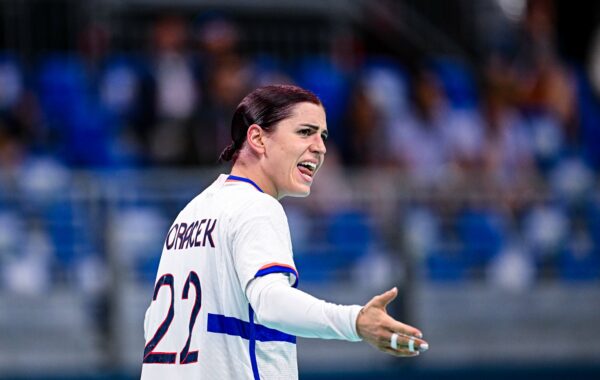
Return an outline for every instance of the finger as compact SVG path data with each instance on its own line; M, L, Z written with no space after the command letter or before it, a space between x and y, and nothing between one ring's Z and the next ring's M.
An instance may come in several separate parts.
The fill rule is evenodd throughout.
M411 337L422 338L423 336L422 332L418 329L414 327L395 320L390 317L391 321L387 327L389 328L391 332L395 332L403 335Z
M395 334L391 334L389 338L389 342L387 346L394 349L394 343L396 343L395 350L405 350L412 353L417 352L423 352L428 351L429 347L428 343L424 340L413 337L403 336L405 335ZM397 337L393 336L397 335Z
M368 305L380 308L384 308L385 309L388 304L394 299L395 299L398 293L398 291L396 287L392 288L392 289L372 298Z
M399 357L412 357L419 356L420 353L418 351L416 352L410 352L407 350L393 350L392 348L386 347L381 347L380 350L391 355Z
M411 339L406 339L399 342L398 346L398 350L405 350L409 352L424 352L428 350L429 346L427 342L423 340L415 338L409 338Z
M400 350L396 350L396 351L400 357L415 357L420 355L421 353L418 351L412 352L408 350L402 349L398 349Z

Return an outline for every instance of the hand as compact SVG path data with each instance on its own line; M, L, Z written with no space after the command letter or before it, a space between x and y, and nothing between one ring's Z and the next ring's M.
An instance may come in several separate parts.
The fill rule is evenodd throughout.
M418 329L395 320L387 314L386 307L391 301L396 298L398 291L396 287L380 295L373 297L362 309L357 319L357 331L363 340L380 350L395 356L408 357L418 356L420 352L425 352L428 348L428 343L421 339L423 335ZM391 338L394 333L398 334L397 343L397 349L391 348ZM409 351L410 340L413 340L414 352Z

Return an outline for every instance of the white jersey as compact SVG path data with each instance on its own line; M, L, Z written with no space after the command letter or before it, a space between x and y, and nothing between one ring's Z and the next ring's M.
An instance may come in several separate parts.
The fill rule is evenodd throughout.
M142 380L175 379L297 379L296 337L257 323L245 293L248 283L256 277L278 272L287 274L291 285L296 286L298 277L293 260L289 228L283 208L278 201L263 192L251 180L222 174L216 181L188 204L180 213L167 233L159 266L152 301L146 314L145 327L146 342L141 376Z

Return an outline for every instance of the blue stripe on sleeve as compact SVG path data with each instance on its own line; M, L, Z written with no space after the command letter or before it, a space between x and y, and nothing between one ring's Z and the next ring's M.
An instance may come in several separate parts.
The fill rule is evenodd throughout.
M290 267L277 265L273 265L263 269L260 269L255 275L255 277L259 277L267 275L273 273L289 273L294 275L295 276L295 280L292 286L296 288L298 285L298 281L299 277L297 271Z

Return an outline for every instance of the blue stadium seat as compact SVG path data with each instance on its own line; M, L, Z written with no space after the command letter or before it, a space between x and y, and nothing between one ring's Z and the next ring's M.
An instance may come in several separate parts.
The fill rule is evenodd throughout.
M422 260L428 279L435 282L452 282L465 280L468 275L468 269L467 261L461 249L454 230L455 226L453 222L450 228L444 229L442 225L442 217L433 210L426 206L418 205L405 211L402 230L405 248L418 259Z
M43 215L47 224L47 229L55 248L55 256L59 272L69 272L76 259L75 255L79 252L90 251L91 238L90 233L86 228L86 223L81 212L83 210L77 210L75 204L67 200L61 200L53 203L48 206Z
M338 255L349 265L353 263L368 250L374 239L373 232L369 219L366 213L356 210L344 210L330 216L327 229L327 242L332 248L334 254Z
M444 57L440 57L430 61L430 66L440 79L444 89L450 101L452 107L460 109L469 109L477 107L479 97L475 80L473 77L473 71L468 67L466 63L454 58Z
M579 141L581 142L581 153L588 163L598 171L600 168L600 130L599 126L600 120L600 103L598 99L594 94L588 78L583 68L578 68L575 70L577 81L577 95L578 101L577 103L579 115L578 119L580 131Z
M592 229L598 226L593 226L592 221L584 216L580 217L575 216L571 218L571 230L569 234L569 240L559 256L558 261L559 266L558 270L561 278L566 281L583 281L596 280L600 279L600 246L595 242L592 233Z
M566 250L559 259L559 270L561 278L566 281L591 281L600 279L600 255L597 250L584 253L579 252L575 252L572 250Z
M335 282L340 276L343 269L347 267L347 262L345 262L343 257L331 251L333 250L321 244L317 245L307 246L303 248L294 250L294 260L302 282L321 283Z
M465 210L458 216L457 223L457 229L459 238L463 246L463 251L469 267L483 269L493 257L498 254L504 244L507 233L506 228L506 222L499 213L491 209L479 208L470 208Z
M119 125L109 114L98 105L92 102L88 102L73 109L67 120L68 130L64 138L66 148L63 152L63 156L70 165L78 167L90 167L101 168L113 166L116 162L114 161L111 148L115 137L115 125Z
M596 197L596 199L592 199L584 205L583 217L588 228L589 235L592 242L594 246L600 248L600 198Z
M426 257L426 263L428 278L435 282L458 282L466 280L468 276L468 266L465 257L459 252L449 249L444 249L440 248L433 251Z
M78 56L54 54L47 57L41 62L37 80L37 91L42 109L51 128L66 128L67 119L72 112L82 106L86 101L90 94L90 85L84 64Z
M295 261L303 279L313 282L323 282L334 281L344 275L349 273L352 266L356 264L357 260L367 252L374 240L373 231L368 217L364 212L355 210L342 210L324 218L323 224L313 226L314 233L310 234L311 241L295 247Z

